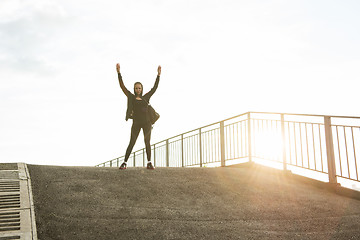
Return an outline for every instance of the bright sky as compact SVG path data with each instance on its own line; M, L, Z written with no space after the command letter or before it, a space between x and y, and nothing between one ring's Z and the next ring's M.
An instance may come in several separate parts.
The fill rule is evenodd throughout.
M132 0L95 1L83 0L0 0L0 162L24 162L32 164L63 165L94 165L124 155L130 136L131 121L125 122L126 98L119 87L115 66L119 61L125 84L129 90L137 80L143 83L145 93L154 85L158 65L162 65L162 74L158 90L151 99L151 103L161 116L152 132L152 144L189 130L249 111L283 112L359 116L358 106L360 71L360 0L305 0L299 1L277 0ZM134 149L144 148L142 132Z

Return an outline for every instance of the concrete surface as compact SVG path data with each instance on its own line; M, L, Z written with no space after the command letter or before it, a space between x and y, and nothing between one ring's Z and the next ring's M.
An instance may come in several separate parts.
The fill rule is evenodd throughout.
M32 181L38 234L39 239L195 239L360 239L360 200L342 196L313 184L296 180L283 174L279 171L256 167L248 168L158 168L153 171L142 168L130 168L122 172L116 168L70 167L28 165Z

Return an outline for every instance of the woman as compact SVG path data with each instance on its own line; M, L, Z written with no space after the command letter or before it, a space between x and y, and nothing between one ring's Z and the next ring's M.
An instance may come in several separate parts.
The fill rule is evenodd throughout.
M127 162L138 136L141 129L143 129L146 152L148 162L147 165L147 169L155 169L151 161L151 150L150 141L151 135L152 125L149 119L147 110L149 100L156 90L158 86L161 72L161 66L158 66L157 70L158 74L154 85L152 89L147 93L143 96L143 85L139 82L134 83L134 94L129 91L124 85L120 71L120 65L121 64L117 63L116 68L118 74L118 78L120 86L125 95L126 95L128 100L127 105L126 118L126 122L129 118L133 119L133 125L132 123L130 142L126 151L125 158L119 169L123 170L127 168Z

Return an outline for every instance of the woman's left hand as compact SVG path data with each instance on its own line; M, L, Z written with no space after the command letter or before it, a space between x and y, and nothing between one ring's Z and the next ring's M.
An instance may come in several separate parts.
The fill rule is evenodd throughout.
M161 74L161 66L159 65L157 70L158 72L158 76L162 75Z

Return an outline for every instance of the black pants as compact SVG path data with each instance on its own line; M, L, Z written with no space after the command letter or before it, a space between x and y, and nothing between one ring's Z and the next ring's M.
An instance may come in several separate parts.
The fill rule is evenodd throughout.
M148 161L151 161L151 149L150 142L152 126L151 122L144 123L140 123L135 122L134 121L131 129L131 133L130 142L126 151L125 158L125 162L127 162L133 148L135 144L141 129L142 128L143 129L145 145L146 149L146 153Z

